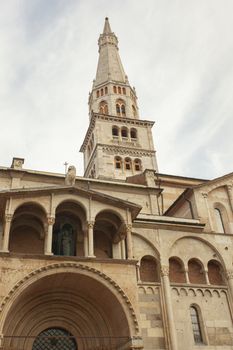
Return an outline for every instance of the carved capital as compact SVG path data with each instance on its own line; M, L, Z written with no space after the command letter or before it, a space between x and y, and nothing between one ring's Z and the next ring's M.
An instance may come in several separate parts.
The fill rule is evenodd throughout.
M127 224L125 225L126 233L129 234L132 232L132 225L131 224Z
M165 265L162 265L161 268L161 276L164 277L165 276L169 276L169 266Z
M47 217L48 223L48 225L54 225L55 221L55 217L49 216Z
M208 198L208 193L206 192L202 192L203 199L204 197L205 199Z
M5 221L6 223L10 223L12 221L13 215L11 214L5 214Z
M233 279L233 270L227 270L226 272L226 276L228 280Z
M95 222L93 221L88 221L87 224L88 229L93 229L94 227Z

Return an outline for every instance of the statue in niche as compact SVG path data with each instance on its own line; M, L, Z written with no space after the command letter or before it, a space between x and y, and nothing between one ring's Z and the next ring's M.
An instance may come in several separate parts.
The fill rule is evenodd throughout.
M68 224L64 224L61 229L58 233L57 238L57 254L59 255L70 256L74 256L75 254L75 236L74 231L72 225Z

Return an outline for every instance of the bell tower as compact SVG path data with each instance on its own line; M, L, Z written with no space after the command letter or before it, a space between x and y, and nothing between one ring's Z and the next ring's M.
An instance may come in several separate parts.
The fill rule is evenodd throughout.
M96 76L88 99L90 124L80 151L84 153L84 176L87 177L124 180L129 176L133 176L142 172L146 169L152 169L157 171L157 165L151 129L154 122L139 119L139 111L137 101L137 97L135 89L130 86L127 75L126 75L119 55L118 42L116 35L112 32L108 18L105 18L104 29L98 40L99 50L99 58Z

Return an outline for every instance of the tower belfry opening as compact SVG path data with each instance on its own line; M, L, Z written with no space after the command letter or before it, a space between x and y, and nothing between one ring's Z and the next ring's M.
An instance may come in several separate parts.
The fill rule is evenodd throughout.
M139 111L136 92L135 88L131 86L123 67L119 53L118 42L118 38L112 30L108 19L106 16L103 31L98 40L99 52L99 57L96 75L89 97L89 110L90 124L83 143L80 150L84 155L84 163L85 177L113 179L118 180L124 180L128 177L140 174L146 169L152 169L157 171L157 165L151 129L155 122L139 119Z

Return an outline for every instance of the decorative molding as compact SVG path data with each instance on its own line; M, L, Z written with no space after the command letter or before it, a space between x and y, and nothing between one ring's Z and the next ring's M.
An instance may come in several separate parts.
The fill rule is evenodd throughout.
M48 223L48 225L54 225L55 221L55 217L51 216L49 216L47 217Z
M95 222L93 221L88 221L87 224L88 229L93 229L95 224Z
M225 297L227 294L227 288L215 288L217 287L209 288L204 287L206 288L193 287L179 286L181 287L175 286L177 287L172 286L171 290L173 295L177 297L186 297L184 296L191 297L199 297L197 296L206 297L216 297L220 298L224 295Z
M126 147L106 145L99 145L103 147L102 148L103 152L110 155L128 155L137 157L141 157L145 156L152 157L154 156L155 152L154 150L139 150Z
M228 280L233 279L233 270L227 270L226 272L226 276Z
M169 266L163 265L161 267L161 275L162 277L169 276Z
M5 214L5 222L10 223L12 221L13 215L14 214Z
M139 332L139 326L135 311L129 299L125 293L121 288L112 278L108 276L104 273L92 267L77 263L64 262L62 263L57 263L41 267L33 271L24 277L24 278L17 282L0 304L0 314L1 314L5 305L10 301L14 294L19 288L21 286L27 281L34 276L38 275L46 271L55 270L56 274L59 268L74 268L81 271L84 270L92 274L98 275L99 277L113 287L119 295L122 300L122 303L124 303L128 310L130 316L133 322L134 328L137 333Z

